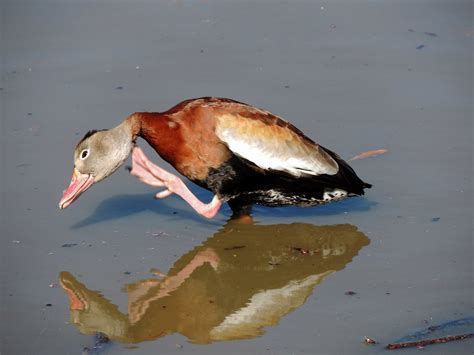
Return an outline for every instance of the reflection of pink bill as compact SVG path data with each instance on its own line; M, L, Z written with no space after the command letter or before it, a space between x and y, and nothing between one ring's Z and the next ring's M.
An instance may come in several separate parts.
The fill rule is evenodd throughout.
M386 153L389 150L385 149L376 149L378 150L373 150L367 151L357 155L350 159L348 160L350 161L362 159L379 155Z

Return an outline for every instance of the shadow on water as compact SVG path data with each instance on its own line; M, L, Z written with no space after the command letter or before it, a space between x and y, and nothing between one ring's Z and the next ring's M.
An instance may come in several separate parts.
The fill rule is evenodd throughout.
M272 215L289 217L322 216L338 215L350 212L367 211L376 206L378 202L371 201L364 197L356 197L316 207L291 207L269 208L257 206L256 205L255 212L261 212L270 210Z
M267 225L242 224L230 221L202 244L180 257L166 275L161 278L150 278L123 285L128 297L128 308L126 313L122 313L117 306L96 291L89 290L86 285L80 282L70 272L62 272L58 278L69 299L71 321L83 334L90 335L99 332L116 341L127 343L136 343L153 340L174 333L180 333L195 343L208 343L218 341L250 338L262 335L266 326L276 325L283 316L301 306L312 293L315 287L331 274L346 267L365 245L369 244L369 239L354 226L349 224L318 226L302 223Z
M129 216L147 211L169 216L173 218L180 219L184 218L198 221L201 223L212 223L191 210L187 211L169 207L165 200L158 200L153 197L153 194L148 193L132 195L134 194L117 195L103 200L89 216L71 226L72 229L76 229L110 220L114 220L124 218Z
M167 204L166 200L155 200L152 193L134 195L130 194L114 196L104 200L97 206L93 213L84 219L74 224L71 228L76 229L110 220L115 220L146 211L150 211L156 213L164 215L168 215L173 218L197 220L201 223L207 222L212 224L214 223L203 218L196 213L190 210L179 210L174 207L170 208ZM317 207L311 207L307 208L299 207L270 208L266 207L256 206L254 208L255 213L264 215L267 214L275 216L285 215L285 217L324 216L341 214L348 211L366 211L376 205L376 202L370 201L363 197L357 197ZM222 211L225 215L230 216L231 214L230 208L226 204ZM209 199L209 196L205 195L197 196L203 200Z

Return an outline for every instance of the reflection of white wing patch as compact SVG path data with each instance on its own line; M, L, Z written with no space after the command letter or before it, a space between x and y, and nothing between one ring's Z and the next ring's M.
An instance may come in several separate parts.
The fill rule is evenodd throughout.
M310 294L315 286L324 280L334 270L315 275L311 275L301 280L293 280L283 287L278 289L263 290L252 296L246 305L235 312L227 316L222 323L211 330L210 334L211 340L226 340L248 338L263 333L261 327L277 324L282 317L294 309L302 305Z
M336 174L338 170L338 165L328 154L316 145L312 145L304 141L288 128L277 126L270 126L260 121L232 115L219 116L216 128L216 134L229 148L233 153L252 162L262 169L270 169L288 172L295 176L306 175Z

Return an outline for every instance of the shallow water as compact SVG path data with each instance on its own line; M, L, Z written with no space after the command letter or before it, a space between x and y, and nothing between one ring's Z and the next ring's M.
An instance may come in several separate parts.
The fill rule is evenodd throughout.
M472 4L468 1L351 1L317 2L302 1L218 2L165 1L161 2L24 1L3 1L3 40L1 153L2 157L1 306L1 354L75 354L94 344L93 332L107 332L113 341L104 348L103 353L149 353L223 354L362 354L382 351L383 345L433 325L473 316L472 271ZM77 140L89 129L113 127L131 112L164 110L183 99L207 95L229 97L265 108L291 121L309 136L347 158L369 149L388 148L387 154L350 163L361 177L375 186L364 196L317 208L255 208L254 225L232 226L227 206L212 222L198 217L177 197L157 201L152 198L154 190L137 182L123 170L93 188L63 212L56 205L72 171L72 150ZM427 347L432 354L472 354L473 340ZM365 335L381 343L370 348L361 343ZM204 201L212 198L208 192L191 187ZM172 169L156 157L158 164Z

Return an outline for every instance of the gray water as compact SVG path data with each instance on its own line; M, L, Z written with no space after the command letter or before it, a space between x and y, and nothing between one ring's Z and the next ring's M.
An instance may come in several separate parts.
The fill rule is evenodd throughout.
M76 354L93 345L95 331L108 332L112 340L102 353L165 354L362 354L383 351L383 345L430 326L473 315L472 270L472 48L473 25L471 1L258 1L43 1L9 0L2 2L1 168L1 304L0 341L2 354ZM351 163L361 177L375 186L365 196L318 208L255 208L254 225L235 227L227 222L231 212L226 206L212 222L199 217L178 197L154 201L154 190L136 181L123 169L87 192L67 210L61 212L56 205L71 175L73 147L87 130L113 127L133 111L163 111L184 99L208 95L232 98L264 108L289 120L314 140L348 158L365 150L385 148L389 153ZM262 301L262 312L227 338L216 336L216 327ZM426 347L430 354L472 354L473 340ZM163 272L171 280L189 265L193 266L176 289L155 302ZM139 144L159 165L172 170L141 140ZM210 193L188 183L203 201L212 199ZM366 335L381 344L369 347L361 343ZM158 305L173 304L170 312L161 314ZM293 286L292 297L280 298ZM220 239L230 244L219 248Z

